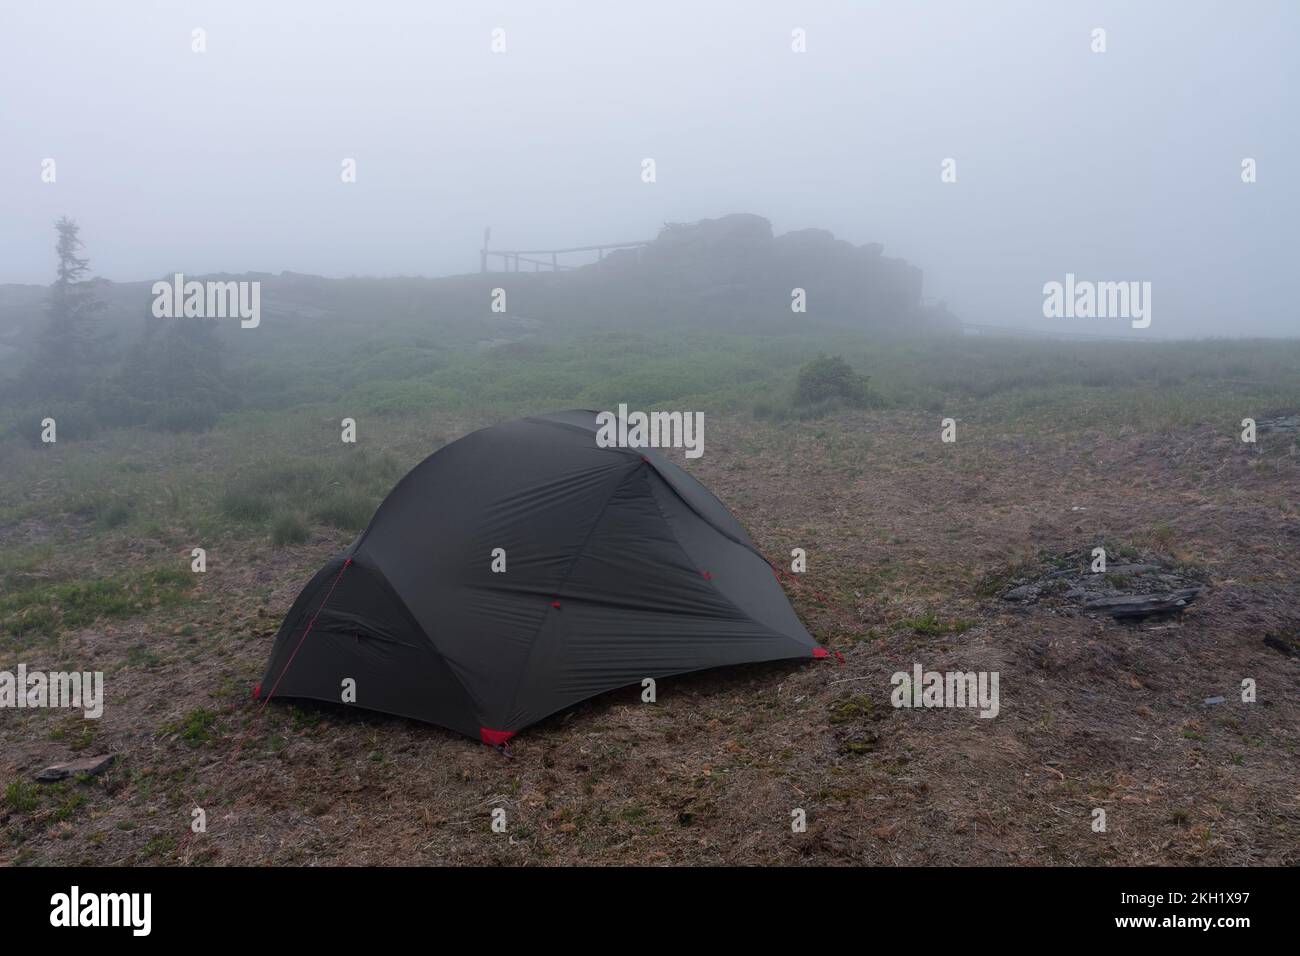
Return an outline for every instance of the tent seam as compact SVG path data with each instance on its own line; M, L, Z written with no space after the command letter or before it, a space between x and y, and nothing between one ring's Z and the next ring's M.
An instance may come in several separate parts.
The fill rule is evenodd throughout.
M671 520L663 510L654 494L653 489L647 484L650 498L682 555L699 571L698 564L687 547L682 542L672 524ZM740 615L743 619L776 636L792 640L798 640L787 633L775 630L763 622L758 620L715 586L714 592ZM701 515L673 488L671 483L655 470L655 474L688 508L694 514L708 526L729 540L744 547L743 543L735 540ZM756 555L770 567L766 559L751 548L744 548ZM814 646L820 646L816 639L812 638ZM809 631L809 638L813 637Z
M396 605L407 620L426 641L426 649L431 655L441 659L444 667L460 688L465 697L475 708L476 720L482 721L482 705L476 695L471 692L432 636L428 633L389 580L385 572L377 566L362 565L354 556L352 562L374 575L385 591L390 600Z
M761 553L756 545L740 539L719 525L708 517L677 489L674 482L665 476L648 456L645 461L652 467L659 478L678 499L694 514L707 525L724 537L760 558L766 564L771 565L766 556ZM718 503L726 510L726 505L718 498Z
M703 521L720 534L754 554L770 565L767 559L752 542L744 541L716 523L701 511L677 489L673 481L666 477L650 457L642 452L638 456L653 468L656 473L682 502ZM588 429L582 426L543 417L529 417L526 421L555 427L587 434L596 434L596 430ZM616 448L629 455L638 454L637 448ZM579 409L576 410L600 414L591 409ZM718 499L719 504L725 509L726 505Z
M563 589L584 553L592 535L617 494L638 469L634 466L615 484L587 531L575 552L563 577L556 587L555 596L559 598ZM535 629L526 655L516 680L506 715L508 724L515 711L519 690L538 642L538 638L550 615L544 613ZM506 728L492 728L502 730Z

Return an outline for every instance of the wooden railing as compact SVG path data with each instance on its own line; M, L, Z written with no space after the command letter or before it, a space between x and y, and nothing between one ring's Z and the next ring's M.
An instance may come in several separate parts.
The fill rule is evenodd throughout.
M486 245L480 250L481 272L498 271L519 272L522 264L532 264L535 272L544 269L557 272L575 269L586 263L575 265L560 262L560 256L582 253L588 254L595 252L599 262L607 251L633 248L638 250L650 244L650 239L630 242L613 243L560 249L534 250L501 250L489 249ZM488 268L493 256L501 260L501 269Z

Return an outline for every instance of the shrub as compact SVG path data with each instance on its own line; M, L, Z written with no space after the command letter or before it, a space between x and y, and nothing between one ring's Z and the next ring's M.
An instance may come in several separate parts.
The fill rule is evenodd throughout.
M868 378L855 372L843 357L821 354L799 370L793 402L797 406L814 406L836 400L858 407L880 404L870 387Z
M154 407L148 402L123 394L120 390L105 386L97 388L94 398L98 418L106 427L134 427L143 425L150 421Z
M128 502L120 500L112 500L104 504L102 508L98 510L96 517L98 523L102 528L111 529L119 527L130 521L133 515L133 506Z
M108 530L120 527L131 520L135 512L135 505L132 499L126 499L99 494L80 498L71 509L72 513L80 517L93 520L98 528Z
M293 513L281 513L272 521L271 534L272 543L277 546L302 543L307 540L309 531L307 526L300 516Z

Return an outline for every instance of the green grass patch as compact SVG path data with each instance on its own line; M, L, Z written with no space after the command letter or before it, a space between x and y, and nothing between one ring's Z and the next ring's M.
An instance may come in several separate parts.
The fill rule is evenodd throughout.
M273 502L269 495L265 495L246 488L237 487L228 489L221 498L220 507L224 514L235 521L256 524L263 523L269 519L274 509Z
M263 526L285 524L285 531L291 530L286 514L299 515L303 502L314 503L312 517L323 524L347 530L359 530L365 527L378 504L407 468L390 452L373 453L365 449L345 446L317 459L287 458L260 464L239 474L229 481L221 495L219 507L224 516L242 524Z
M271 525L271 542L278 547L306 542L309 535L309 529L303 519L298 514L287 512L276 516Z
M35 784L22 779L15 779L6 786L3 796L4 804L14 812L28 814L34 811L39 804L39 794Z
M376 503L369 498L358 493L339 491L325 498L313 511L313 517L322 523L339 529L360 531L366 527L376 507Z
M146 611L153 607L174 604L182 600L193 585L193 576L186 568L161 567L121 578L72 582L34 588L0 596L0 634L21 638L56 636L60 631L87 626L103 618L119 618Z
M829 722L835 725L858 722L864 720L875 720L880 718L875 703L869 695L862 693L832 703L829 708Z
M164 728L164 733L175 734L192 747L197 747L210 741L217 718L216 712L205 708L196 708L188 713L178 721L168 724Z

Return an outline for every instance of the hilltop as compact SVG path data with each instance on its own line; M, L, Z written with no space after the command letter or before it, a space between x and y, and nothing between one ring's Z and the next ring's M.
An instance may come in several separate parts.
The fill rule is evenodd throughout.
M682 325L773 331L789 327L792 321L874 331L927 331L956 328L955 320L945 310L924 305L920 267L884 255L881 243L855 245L819 228L774 234L769 220L749 213L664 225L657 238L638 248L613 252L601 260L564 271L487 272L443 277L331 278L301 273L186 274L187 279L261 282L263 314L269 330L295 333L335 323L408 323L436 334L440 343L451 346L504 344L543 327L624 327ZM95 295L105 306L98 320L108 358L120 353L148 326L154 281L172 279L170 274L139 281L92 280ZM0 284L0 368L13 363L28 350L43 318L49 287L33 284ZM216 330L238 348L251 343L235 326ZM507 289L506 312L491 311L494 288ZM806 312L791 312L792 291L804 289Z

